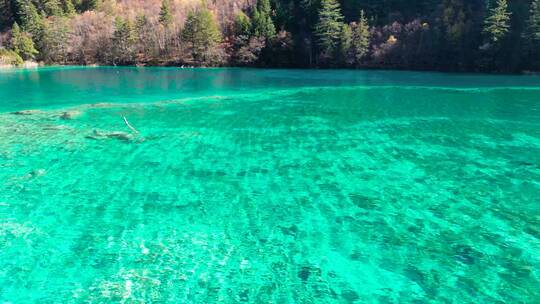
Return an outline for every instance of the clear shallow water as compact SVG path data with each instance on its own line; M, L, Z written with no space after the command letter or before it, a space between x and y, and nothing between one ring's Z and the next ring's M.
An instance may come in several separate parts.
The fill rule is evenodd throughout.
M149 68L49 68L0 72L0 302L23 303L515 303L540 303L540 78L393 72L253 70L227 69L189 70ZM28 109L41 110L30 115L14 115L9 112ZM134 134L123 124L123 115L141 134ZM73 119L60 118L68 110Z

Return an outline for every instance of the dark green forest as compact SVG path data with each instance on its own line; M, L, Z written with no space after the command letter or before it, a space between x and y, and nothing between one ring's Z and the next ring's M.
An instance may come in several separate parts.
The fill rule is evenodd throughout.
M463 71L515 72L540 70L540 0L299 0L175 0L0 0L0 64L17 64L25 60L41 61L47 64L167 65L186 66L235 66L333 68L376 68Z

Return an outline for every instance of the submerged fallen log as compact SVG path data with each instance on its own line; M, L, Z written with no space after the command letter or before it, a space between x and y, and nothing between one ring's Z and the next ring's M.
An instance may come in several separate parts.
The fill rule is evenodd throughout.
M129 141L132 140L132 136L130 134L123 132L118 131L108 132L103 132L96 130L94 130L93 134L85 136L87 137L85 138L97 140L104 139L112 138L121 140L125 141Z
M121 140L126 141L130 141L138 137L139 131L132 126L124 115L122 117L127 127L131 130L133 134L125 133L127 132L116 131L106 132L104 131L94 130L92 134L86 136L86 138L96 140L107 139L112 138ZM144 138L138 138L139 141L144 140Z
M82 113L79 111L74 110L70 111L67 111L63 112L60 116L61 119L66 120L71 120L81 115Z
M13 112L10 114L17 115L31 115L43 113L42 111L38 110L23 110L19 111Z

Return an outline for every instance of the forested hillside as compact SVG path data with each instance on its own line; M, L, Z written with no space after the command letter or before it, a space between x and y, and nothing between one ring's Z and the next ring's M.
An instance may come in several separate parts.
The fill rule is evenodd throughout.
M318 67L362 67L424 69L462 71L496 71L511 72L540 69L540 0L261 0L4 0L0 0L0 59L4 64L31 60L63 64L168 65L223 66Z

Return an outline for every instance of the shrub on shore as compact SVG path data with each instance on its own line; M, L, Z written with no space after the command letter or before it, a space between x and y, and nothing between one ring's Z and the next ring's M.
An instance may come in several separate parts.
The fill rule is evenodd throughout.
M24 62L23 60L15 51L11 50L4 49L0 49L0 66L18 66L23 64Z

